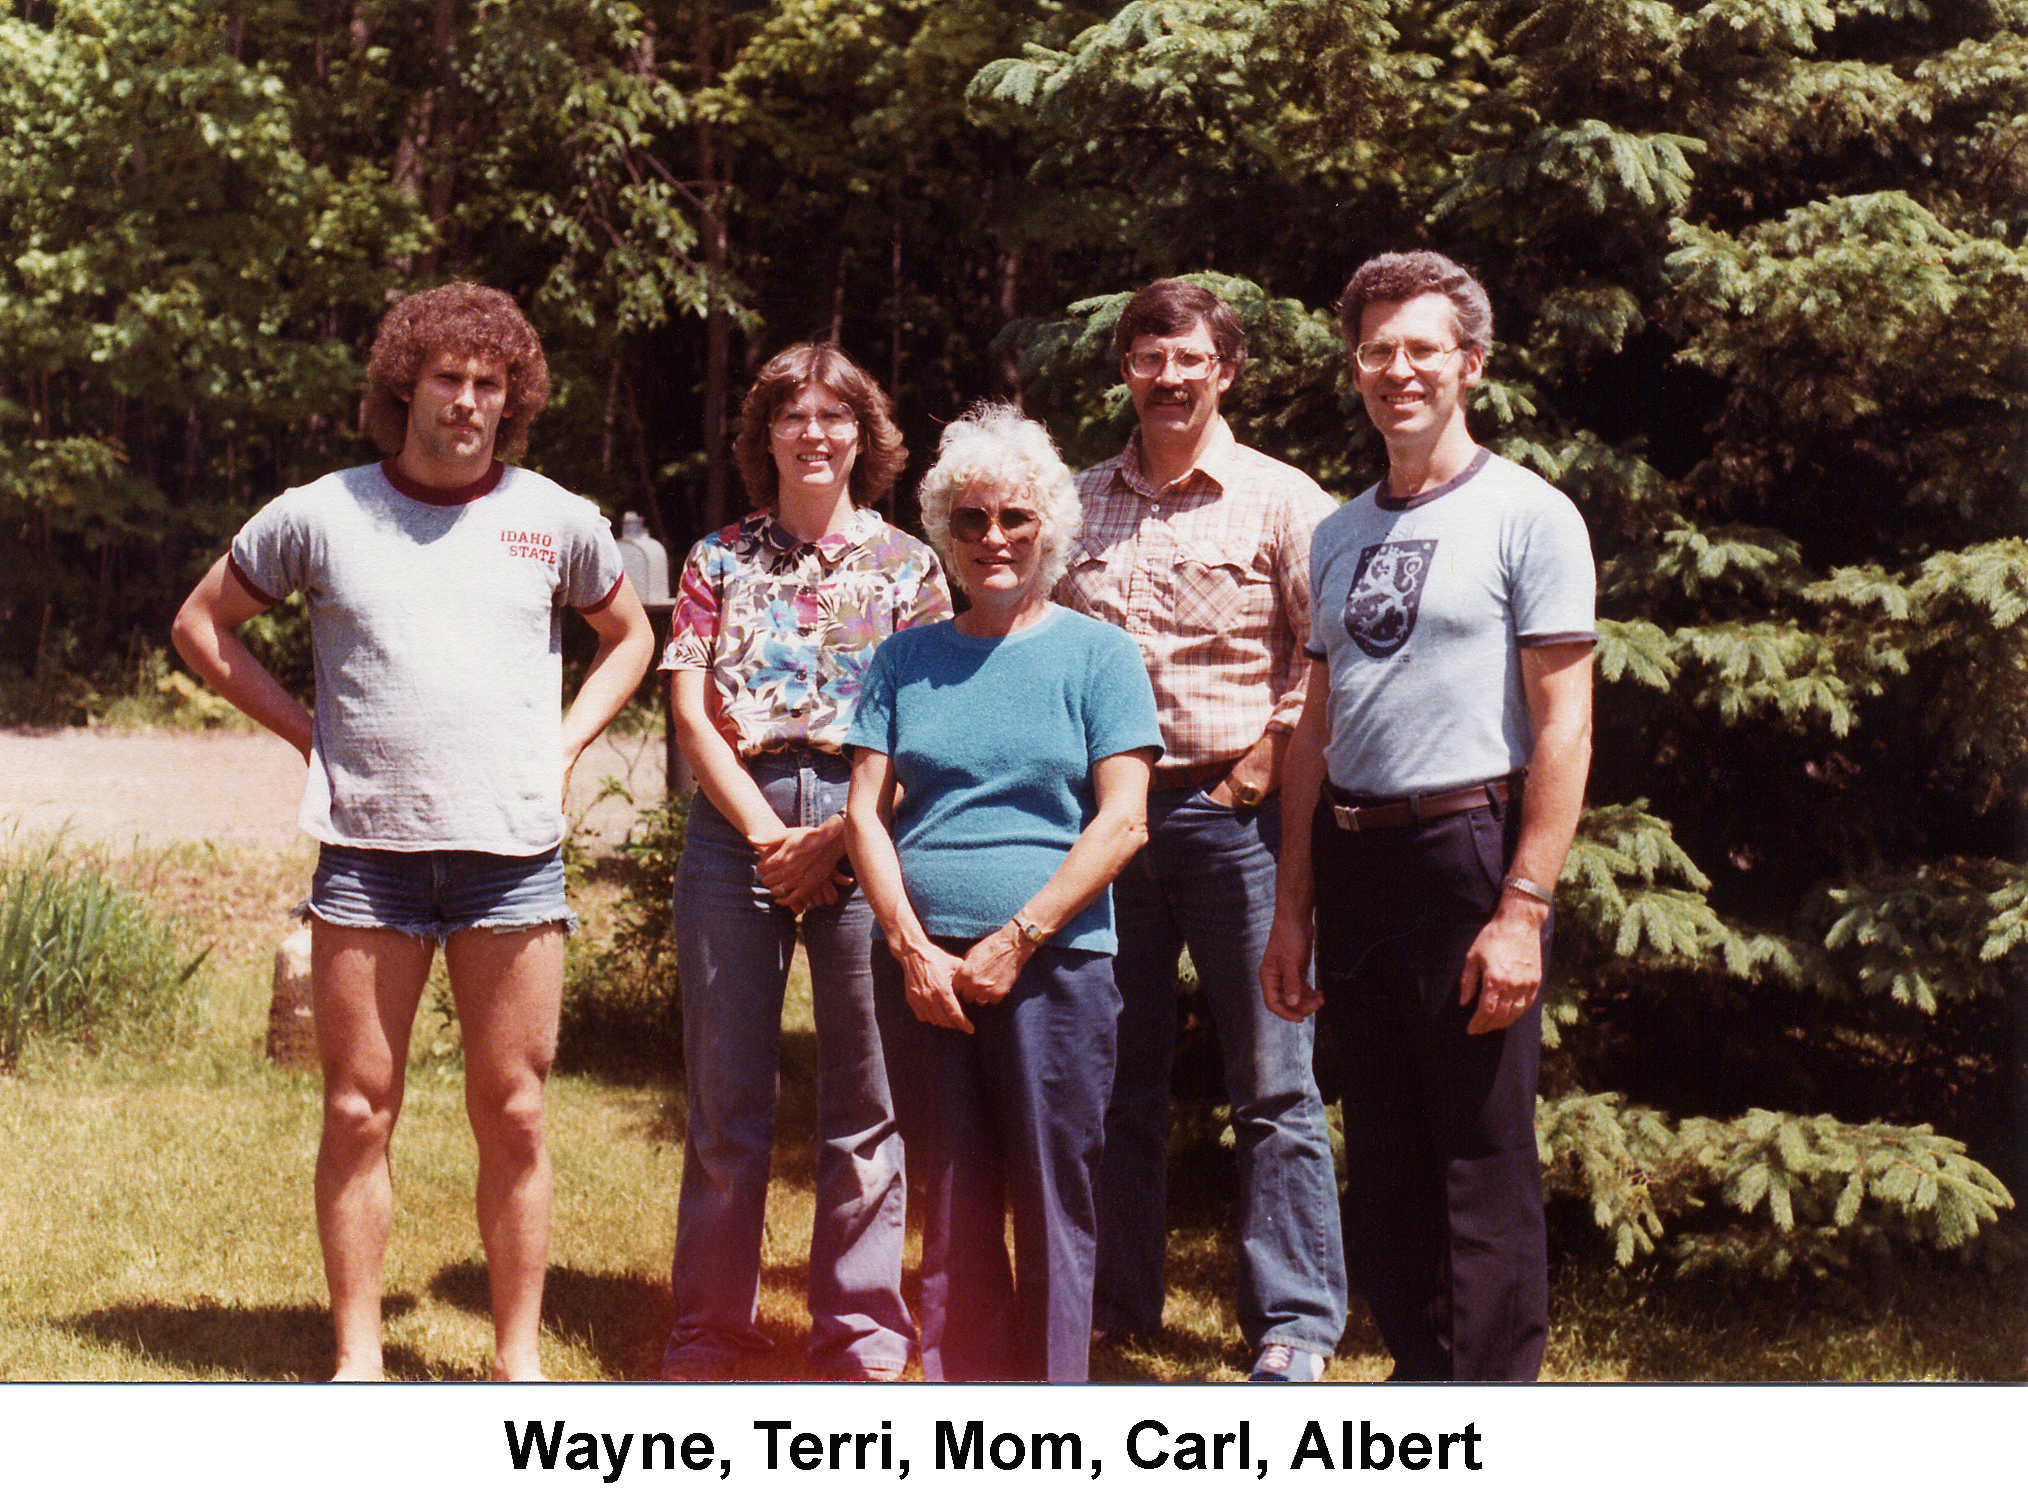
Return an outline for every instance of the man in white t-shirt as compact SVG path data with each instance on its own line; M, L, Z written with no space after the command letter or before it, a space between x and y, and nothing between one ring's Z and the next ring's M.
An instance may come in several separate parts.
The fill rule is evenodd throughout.
M1443 255L1381 255L1357 271L1337 306L1363 402L1389 453L1386 479L1323 520L1312 539L1309 692L1284 763L1284 831L1275 920L1260 979L1268 1008L1294 1021L1323 1008L1319 1036L1341 1059L1348 1163L1343 1216L1352 1282L1367 1299L1402 1380L1533 1380L1547 1337L1546 1237L1533 1120L1540 1039L1540 989L1550 945L1553 894L1581 808L1590 755L1594 572L1586 526L1568 499L1533 474L1478 447L1466 428L1465 395L1480 379L1491 338L1491 309L1480 283ZM1314 947L1318 988L1306 976Z
M331 474L279 496L251 519L182 605L172 633L179 652L213 689L303 753L309 768L299 824L321 843L311 896L313 1001L325 1093L315 1201L337 1343L334 1380L380 1379L382 1271L392 1209L389 1145L401 1103L410 1031L437 946L443 947L463 1039L467 1109L478 1147L477 1213L491 1279L496 1379L539 1379L538 1325L550 1229L551 1172L542 1132L543 1088L556 1045L565 935L575 922L562 898L563 800L572 766L639 684L652 654L652 628L625 578L611 531L594 505L501 458L518 456L549 387L539 339L510 298L495 290L461 282L406 297L383 320L369 359L365 423L387 460ZM234 630L295 591L306 597L314 635L315 717L256 661ZM568 713L561 713L561 607L577 609L600 639L594 662Z

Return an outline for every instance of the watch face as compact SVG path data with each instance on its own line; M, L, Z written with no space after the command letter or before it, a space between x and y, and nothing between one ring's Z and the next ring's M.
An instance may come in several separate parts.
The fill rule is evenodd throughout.
M1237 804L1250 807L1257 805L1264 799L1264 792L1256 786L1242 784L1235 786L1234 797Z

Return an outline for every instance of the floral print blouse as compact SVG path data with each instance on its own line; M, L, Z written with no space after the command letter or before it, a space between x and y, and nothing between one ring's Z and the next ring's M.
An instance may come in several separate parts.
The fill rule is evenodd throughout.
M893 632L950 615L950 595L937 557L929 547L862 507L838 531L814 542L801 542L766 511L757 511L696 543L684 563L660 670L706 670L708 704L717 729L742 757L800 744L841 754L865 670L878 644Z

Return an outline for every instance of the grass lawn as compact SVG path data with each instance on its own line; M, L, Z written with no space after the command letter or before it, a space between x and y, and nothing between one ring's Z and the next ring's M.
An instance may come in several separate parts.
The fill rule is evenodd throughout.
M309 854L226 851L182 846L145 861L139 877L165 907L183 914L192 952L214 942L188 1036L159 1054L94 1056L44 1046L0 1082L0 1380L314 1380L329 1374L332 1348L310 1196L319 1100L315 1079L261 1059L272 953L308 880ZM1568 1381L2013 1380L2028 1368L2028 1278L1930 1265L1892 1284L1761 1287L1730 1282L1675 1283L1657 1272L1618 1276L1598 1263L1563 1261L1556 1272L1547 1378ZM681 1117L672 1086L563 1075L550 1088L549 1131L556 1172L555 1230L544 1315L546 1370L563 1380L652 1379L669 1325L668 1261L681 1156ZM482 1376L491 1350L485 1277L471 1212L473 1156L462 1108L455 1040L433 999L425 999L395 1155L397 1208L387 1270L388 1371L398 1379L455 1380ZM1244 1376L1244 1350L1231 1315L1230 1164L1204 1119L1186 1117L1174 1171L1168 1328L1150 1345L1099 1356L1095 1380L1225 1380ZM807 1379L802 1288L811 1206L811 1068L807 989L792 989L760 1317L779 1349L743 1368L755 1380ZM1331 1377L1372 1381L1389 1367L1370 1322L1357 1307ZM581 898L594 939L613 891L596 885Z

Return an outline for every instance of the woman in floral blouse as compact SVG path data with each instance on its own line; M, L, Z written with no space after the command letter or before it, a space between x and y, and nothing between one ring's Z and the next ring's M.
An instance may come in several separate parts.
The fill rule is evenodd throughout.
M683 998L688 1124L673 1269L675 1326L663 1357L666 1378L723 1380L739 1356L771 1347L755 1318L784 987L799 924L810 963L817 1045L819 1150L808 1284L812 1362L830 1376L863 1380L896 1380L912 1348L912 1325L900 1292L905 1205L901 1145L875 1020L869 966L875 923L842 858L849 763L842 750L867 662L890 633L949 615L949 595L935 553L876 514L907 457L886 394L836 346L798 344L765 365L745 400L734 454L756 511L695 545L684 566L664 659L678 742L702 792L693 803L675 887L675 925Z

